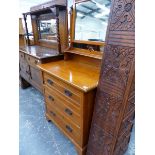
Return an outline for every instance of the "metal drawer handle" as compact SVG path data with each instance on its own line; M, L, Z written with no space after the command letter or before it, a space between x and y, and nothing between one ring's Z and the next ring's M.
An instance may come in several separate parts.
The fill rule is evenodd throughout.
M30 71L25 70L27 71L25 72L29 75L30 75Z
M66 96L71 97L72 96L72 92L68 91L70 90L65 89L64 92Z
M50 111L50 112L53 116L57 116L56 115L54 112Z
M53 81L49 79L47 79L48 84L52 85L53 83Z
M38 60L35 60L35 64L39 63L38 62Z
M54 98L50 95L49 94L48 98L53 101L54 101Z
M68 115L72 115L73 114L71 110L67 108L66 107L65 111Z
M70 126L66 125L66 129L70 132L74 131L73 130Z

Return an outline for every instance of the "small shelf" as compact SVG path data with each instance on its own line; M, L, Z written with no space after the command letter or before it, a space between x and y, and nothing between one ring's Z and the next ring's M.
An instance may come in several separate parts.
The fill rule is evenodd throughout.
M89 52L91 51L76 48L72 49L71 49L63 52L67 53L71 53L80 55L89 57L101 60L103 55L103 52L99 52L95 51Z

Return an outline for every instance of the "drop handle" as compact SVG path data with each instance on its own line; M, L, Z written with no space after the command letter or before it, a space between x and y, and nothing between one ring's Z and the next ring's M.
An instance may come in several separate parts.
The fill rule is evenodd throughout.
M57 116L56 115L54 112L50 111L50 112L53 116Z
M64 92L66 96L71 97L72 96L72 92L68 91L70 90L65 89Z
M73 114L71 110L67 108L66 107L65 111L67 114L71 116Z
M38 62L38 60L35 60L35 64L39 63Z
M54 98L50 95L47 97L52 101L54 101Z
M73 130L69 125L66 125L66 129L70 132L74 131Z
M47 79L47 83L51 85L53 84L53 81L49 79Z

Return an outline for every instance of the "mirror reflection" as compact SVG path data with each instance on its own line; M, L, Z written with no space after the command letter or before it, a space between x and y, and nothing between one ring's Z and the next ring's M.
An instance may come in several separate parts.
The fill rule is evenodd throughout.
M40 16L38 25L39 35L39 39L43 40L47 40L51 41L49 40L55 40L55 42L57 37L56 26L56 19L54 19L48 15L49 16L45 16L45 15L41 17Z
M90 0L88 1L87 1L79 3L76 4L76 12L75 31L75 40L90 41L97 41L104 42L105 40L106 33L108 20L110 10L111 0Z

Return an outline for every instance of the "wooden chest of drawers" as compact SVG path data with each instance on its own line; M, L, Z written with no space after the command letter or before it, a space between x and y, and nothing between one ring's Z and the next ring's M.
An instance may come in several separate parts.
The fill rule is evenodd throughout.
M58 52L54 50L47 48L39 46L21 46L21 47L19 51L19 68L21 83L26 83L21 85L27 87L29 83L30 84L40 91L42 94L43 92L43 84L42 73L38 67L37 65L41 63L46 63L50 61L56 61L62 59L63 59L63 55L58 54ZM23 81L25 82L22 82Z
M82 72L78 72L78 69L73 70L76 63L70 62L65 62L62 60L60 61L54 62L47 64L40 64L39 66L43 72L44 94L46 110L46 118L54 123L74 144L77 150L79 155L85 154L88 141L89 131L90 128L93 109L96 90L95 84L97 86L98 76L99 76L98 71L93 68L89 70L89 75L91 71L94 76L88 75L85 73L86 69L88 73L88 66L81 66L81 70ZM85 80L87 75L87 81L90 85L90 89L88 89L88 85L85 85L86 81ZM74 79L78 77L80 79Z
M41 92L43 92L42 83L43 79L42 81L42 74L38 67L37 66L38 62L39 64L39 59L33 57L27 54L20 52L19 53L19 62L20 72L20 76L25 79L25 80L36 88Z

